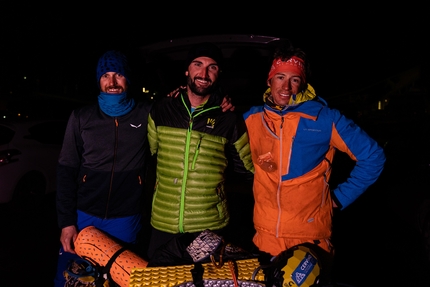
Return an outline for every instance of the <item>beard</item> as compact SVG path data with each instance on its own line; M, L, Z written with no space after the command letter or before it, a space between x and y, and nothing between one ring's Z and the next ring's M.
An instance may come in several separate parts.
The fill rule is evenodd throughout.
M195 82L195 79L203 79L198 77L194 78L194 81L189 75L187 78L187 84L190 89L194 94L199 96L204 97L211 94L212 93L217 89L218 85L217 81L213 82L212 83L210 79L204 79L205 80L211 82L211 84L209 87L205 88L198 87Z

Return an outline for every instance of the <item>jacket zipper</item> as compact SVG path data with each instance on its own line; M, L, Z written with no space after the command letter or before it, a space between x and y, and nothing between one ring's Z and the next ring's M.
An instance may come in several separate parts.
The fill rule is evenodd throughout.
M281 120L279 137L280 139L280 143L279 164L279 177L277 193L278 212L278 216L276 228L276 237L280 236L279 235L279 231L281 220L281 215L282 211L281 207L280 196L281 191L282 179L283 156L283 142L282 131L285 118L282 115ZM288 161L286 164L286 174L290 173L289 172L290 163L292 152L293 143L296 137L292 137L288 152Z
M330 161L325 158L324 161L325 159L328 163L328 166L324 174L324 181L325 185L323 186L321 202L321 207L323 207L325 201L324 200L326 193L326 191L327 189L330 190L329 188L329 184L327 178L329 171L330 173L331 166ZM327 186L328 188L326 188Z
M194 156L191 169L194 170L195 170L195 164L198 157L199 152L202 139L202 137L200 137L196 146L196 150Z
M278 237L279 233L279 228L282 210L281 209L280 197L282 178L282 165L283 143L282 131L283 127L284 120L284 116L282 116L281 119L280 130L279 135L280 147L279 158L278 175L278 179L277 198L278 212L278 216L276 228L276 237Z
M185 150L184 161L184 174L182 182L181 194L180 205L179 228L180 233L184 233L183 222L184 216L185 194L188 170L188 163L189 165L188 157L190 146L191 137L191 133L193 122L193 118L190 114L190 119L187 133Z
M200 111L193 115L188 108L187 104L186 104L182 95L181 96L183 104L187 110L190 118L187 133L185 150L184 161L184 174L182 182L181 196L180 201L179 228L179 233L184 233L184 227L183 225L184 217L185 193L188 175L189 157L192 128L194 119L195 118L203 113L213 109L219 108L221 106L216 106ZM194 168L195 161L197 160L197 155L195 155L192 163ZM202 138L200 138L197 148L199 150ZM197 149L196 152L197 154Z
M107 218L108 212L108 208L113 185L114 172L115 168L117 151L118 145L118 128L119 124L117 118L114 119L115 127L115 134L114 151L113 162L111 171L110 182L109 186L108 199L106 205L105 218Z

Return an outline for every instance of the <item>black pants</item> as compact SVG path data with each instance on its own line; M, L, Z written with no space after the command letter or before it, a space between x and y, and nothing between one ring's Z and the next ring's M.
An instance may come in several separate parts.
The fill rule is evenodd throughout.
M174 234L165 232L152 228L147 255L148 253L148 267L163 266L169 266L185 264L193 264L193 260L186 250L186 249L191 243L201 232L187 233L180 233ZM221 236L223 235L223 229L218 230L210 230L213 232Z

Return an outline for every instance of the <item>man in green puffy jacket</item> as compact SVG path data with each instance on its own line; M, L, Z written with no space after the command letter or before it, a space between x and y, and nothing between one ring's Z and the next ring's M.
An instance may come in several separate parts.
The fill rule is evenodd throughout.
M251 180L254 171L250 151L246 126L242 116L231 111L223 112L220 106L224 97L219 82L223 58L221 50L212 43L200 43L190 49L186 64L188 64L185 74L187 78L187 86L181 90L179 96L164 98L154 104L149 116L148 125L148 136L151 153L156 155L157 162L156 175L156 183L153 200L151 219L152 230L148 253L149 259L154 259L155 253L161 246L186 234L192 234L191 239L206 229L222 234L229 222L230 217L225 193L225 172L230 162L234 171Z

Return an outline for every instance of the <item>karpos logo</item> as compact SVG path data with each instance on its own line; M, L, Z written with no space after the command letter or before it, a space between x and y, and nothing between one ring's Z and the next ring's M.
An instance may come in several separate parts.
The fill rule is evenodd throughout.
M209 128L213 129L215 124L215 119L209 118L207 120L206 127Z

